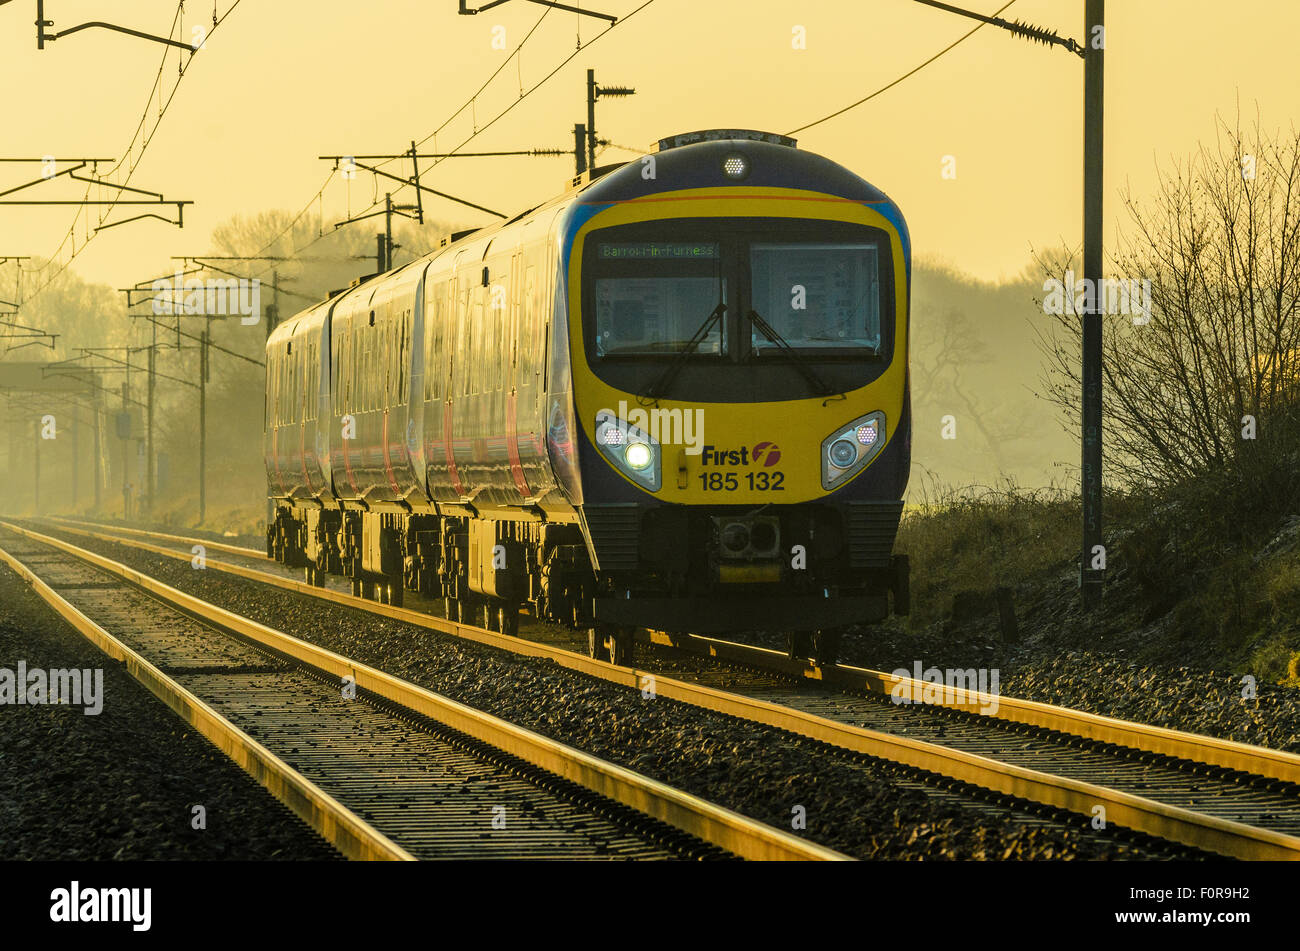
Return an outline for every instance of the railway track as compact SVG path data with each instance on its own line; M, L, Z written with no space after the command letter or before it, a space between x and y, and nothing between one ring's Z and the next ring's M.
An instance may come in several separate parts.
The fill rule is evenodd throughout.
M549 657L565 667L641 690L652 677L657 694L810 737L851 753L877 757L1006 798L1087 817L1097 817L1099 805L1108 823L1203 850L1244 859L1300 859L1300 756L1041 704L999 696L994 712L989 697L957 689L937 703L894 704L887 698L900 684L911 696L917 685L887 673L848 667L820 668L773 651L704 638L647 634L652 656L644 669L619 668L553 645L511 637L415 611L355 599L343 592L309 586L257 567L253 550L221 545L239 564L209 560L212 568L527 655ZM63 523L68 531L184 559L191 555L144 538L190 544L202 541L173 535L167 540L140 530L73 527Z
M760 859L835 859L843 856L370 668L163 585L108 559L17 530L0 548L0 557L74 627L114 659L349 858L398 860L471 858L682 859L737 857Z

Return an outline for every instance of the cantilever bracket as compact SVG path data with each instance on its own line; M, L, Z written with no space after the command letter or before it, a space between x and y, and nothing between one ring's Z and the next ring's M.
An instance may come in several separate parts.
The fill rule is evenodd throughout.
M199 50L191 44L100 21L91 21L57 32L46 32L46 28L55 26L53 21L44 18L44 0L37 0L37 18L35 23L37 31L37 49L44 50L46 41L53 41L87 29L102 28L185 50L193 54Z
M586 10L552 0L530 0L530 2L560 10L595 17L613 23L617 22L617 17L591 10ZM458 15L476 15L508 2L510 0L492 0L475 9L467 7L467 0L459 0Z

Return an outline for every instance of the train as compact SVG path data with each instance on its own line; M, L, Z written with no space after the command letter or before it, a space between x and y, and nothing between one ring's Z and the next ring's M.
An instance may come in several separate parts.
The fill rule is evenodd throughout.
M800 148L790 137L752 130L714 129L669 136L640 159L583 172L559 196L495 225L446 236L433 251L392 270L363 278L279 324L267 338L264 448L268 490L267 553L320 586L331 573L350 579L352 594L399 606L406 590L439 599L450 618L517 635L520 611L586 631L590 656L627 665L638 629L743 639L752 632L778 632L792 656L833 664L847 629L908 612L908 559L894 550L912 456L909 371L910 239L901 211L883 192L840 164Z

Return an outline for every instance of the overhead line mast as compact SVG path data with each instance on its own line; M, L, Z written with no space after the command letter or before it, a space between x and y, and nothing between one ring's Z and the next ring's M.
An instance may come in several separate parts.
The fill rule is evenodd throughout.
M1082 542L1079 582L1084 609L1094 609L1101 604L1106 562L1102 512L1103 490L1103 375L1102 302L1097 289L1101 287L1103 266L1104 156L1104 94L1105 0L1085 0L1085 28L1083 44L1037 27L978 14L937 0L914 0L920 3L997 26L1031 40L1059 46L1084 58L1083 211L1083 265L1085 286L1095 289L1091 295L1085 294L1085 307L1082 315L1081 392L1081 480Z

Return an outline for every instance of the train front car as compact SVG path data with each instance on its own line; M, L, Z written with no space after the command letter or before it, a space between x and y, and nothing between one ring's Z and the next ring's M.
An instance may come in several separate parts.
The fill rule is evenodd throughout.
M911 460L908 373L909 241L902 215L884 194L846 169L779 136L730 130L678 136L661 142L658 152L611 173L582 191L568 218L564 243L569 303L568 329L582 503L576 506L597 577L592 645L596 654L620 660L634 625L672 632L725 633L759 630L790 632L790 653L832 663L843 628L884 618L907 610L907 562L892 554Z

